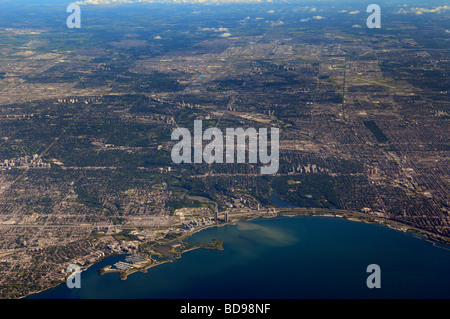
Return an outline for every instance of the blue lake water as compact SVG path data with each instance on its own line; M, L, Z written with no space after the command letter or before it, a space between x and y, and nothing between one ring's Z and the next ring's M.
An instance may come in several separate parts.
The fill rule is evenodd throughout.
M428 241L380 225L349 221L340 218L299 216L261 219L224 226L209 228L193 235L189 240L193 242L209 242L213 239L224 239L224 251L200 249L184 253L181 259L152 268L146 273L134 273L124 281L120 280L118 274L99 275L98 269L123 258L123 256L108 257L81 274L81 289L68 289L65 284L29 297L34 298L232 298L442 298L450 298L450 250L435 247ZM378 264L381 269L381 288L369 289L365 282L370 274L365 271L369 264Z

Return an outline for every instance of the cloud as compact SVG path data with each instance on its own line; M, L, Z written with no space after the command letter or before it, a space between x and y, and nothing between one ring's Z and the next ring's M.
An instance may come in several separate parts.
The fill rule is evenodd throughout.
M326 19L325 17L321 16L314 16L313 19L319 20Z
M303 18L305 19L300 19L300 22L306 22L312 19L310 18Z
M159 36L155 36L154 39L157 40L162 39L162 37L158 35Z
M284 24L284 22L282 21L278 21L276 22L272 22L271 24L272 28L274 26L279 26Z
M350 11L349 14L353 14L351 15L356 14L360 13L360 11L358 10L354 10L356 11Z
M230 30L227 28L222 28L224 27L216 28L210 28L207 27L203 28L199 28L200 31L204 31L217 32L227 32Z
M439 6L433 9L419 8L413 8L410 10L415 11L416 11L417 14L418 12L425 13L440 13L445 10L449 10L450 8L450 6Z
M272 2L272 0L84 0L80 1L73 2L76 4L81 5L117 5L122 4L145 3L172 3L176 4L189 3L200 3L198 4L205 3L253 3L268 2Z
M83 1L79 1L75 2L75 4L82 5L100 5L119 4L127 4L136 2L137 1L129 0L85 0Z
M443 6L438 6L431 9L425 8L420 8L418 7L406 9L402 8L397 11L397 13L401 14L410 13L414 13L418 15L420 15L426 13L437 13L439 14L445 11L446 10L450 10L450 6L445 5Z
M231 35L231 33L229 33L229 29L227 28L222 27L216 28L207 27L201 28L199 26L199 31L206 31L208 32L223 33L218 36L223 37L230 37Z

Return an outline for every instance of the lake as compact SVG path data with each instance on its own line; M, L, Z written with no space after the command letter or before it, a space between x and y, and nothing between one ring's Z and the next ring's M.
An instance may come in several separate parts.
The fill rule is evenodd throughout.
M181 259L149 269L148 273L134 273L124 281L120 280L118 274L99 275L98 269L125 258L121 256L108 257L81 274L81 289L68 289L65 284L27 298L181 298L287 298L450 298L450 250L436 247L430 242L412 235L379 225L345 220L341 218L298 216L256 220L202 230L189 238L189 242L209 242L213 239L223 239L224 251L200 249L184 253ZM369 264L378 264L381 270L381 288L369 289L365 282L370 274L365 271Z

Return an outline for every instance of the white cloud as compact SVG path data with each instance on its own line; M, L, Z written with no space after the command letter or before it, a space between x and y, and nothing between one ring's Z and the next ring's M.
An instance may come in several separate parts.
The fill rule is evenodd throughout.
M224 33L219 36L221 37L230 37L231 35L231 33L227 33L229 32L225 33Z
M409 13L414 13L418 15L420 15L424 13L437 13L439 14L446 10L450 10L450 6L445 5L443 6L438 6L431 9L427 8L418 8L420 7L411 8L407 9L401 8L396 12L400 14Z
M279 26L284 24L284 22L282 21L278 21L276 22L272 22L271 24L272 28L274 26Z
M326 19L325 17L321 16L314 16L313 19L319 20Z
M110 5L112 4L117 5L122 4L143 3L181 3L179 4L186 3L253 3L268 2L272 2L272 0L84 0L80 1L73 2L76 4L81 5Z
M354 10L356 11L350 11L349 14L353 14L351 15L356 14L360 13L360 11L358 10Z
M230 29L221 27L217 28L212 28L206 27L204 28L199 28L200 31L204 31L217 32L228 32L229 30Z
M162 39L162 37L158 35L159 36L155 36L154 39L157 40Z
M445 10L449 10L450 8L450 6L446 6L446 5L444 6L439 6L432 9L420 8L412 8L413 11L417 10L417 12L428 13L440 13Z

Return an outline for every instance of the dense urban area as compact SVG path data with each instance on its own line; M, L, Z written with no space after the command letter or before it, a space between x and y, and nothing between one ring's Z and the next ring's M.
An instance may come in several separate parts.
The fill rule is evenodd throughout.
M130 253L128 261L116 265L115 270L125 272L158 264L152 257L177 258L185 251L193 248L182 239L199 229L250 218L305 214L320 214L383 223L400 230L412 230L432 240L450 242L449 152L450 22L448 8L419 14L416 8L393 6L383 8L382 29L366 28L366 7L267 3L213 6L183 5L176 9L157 4L107 9L105 14L98 14L98 6L82 6L83 22L81 29L67 29L65 6L40 8L36 5L0 13L0 298L20 298L65 282L67 265L75 263L85 267L111 254ZM275 175L260 175L259 164L174 164L171 158L171 133L176 127L193 128L194 120L202 120L204 127L280 128L280 168ZM275 205L274 198L292 203L296 207L280 208ZM219 241L203 248L222 248Z

